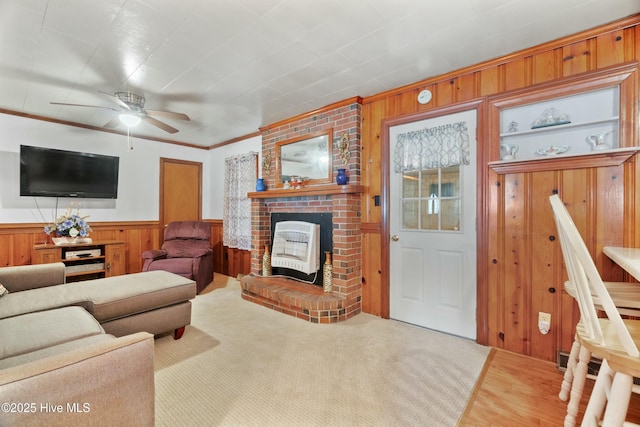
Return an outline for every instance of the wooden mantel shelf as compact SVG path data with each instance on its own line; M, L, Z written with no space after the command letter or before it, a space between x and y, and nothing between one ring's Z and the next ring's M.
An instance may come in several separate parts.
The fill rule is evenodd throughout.
M508 161L493 161L488 163L489 167L499 174L561 170L595 167L618 166L627 161L635 154L640 151L640 147L629 147L575 155L562 155L532 159Z
M362 185L351 185L349 184L340 186L336 184L327 184L325 185L315 185L297 189L278 189L259 192L252 192L248 193L248 198L253 199L285 198L290 197L298 197L324 195L347 194L362 193Z

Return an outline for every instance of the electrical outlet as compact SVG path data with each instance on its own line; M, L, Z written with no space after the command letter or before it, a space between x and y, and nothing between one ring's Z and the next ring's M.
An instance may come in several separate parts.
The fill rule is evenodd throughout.
M549 333L551 326L551 313L539 312L538 321L538 327L541 334L545 335Z
M543 322L548 323L550 326L551 322L551 313L539 312L538 322L540 323Z

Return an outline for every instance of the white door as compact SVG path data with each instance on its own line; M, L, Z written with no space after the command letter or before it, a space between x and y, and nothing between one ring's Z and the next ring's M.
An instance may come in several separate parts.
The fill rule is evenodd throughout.
M389 153L393 159L398 134L460 122L466 122L470 148L470 164L451 166L444 168L419 169L409 172L394 172L393 160L390 173L390 232L392 237L390 243L390 318L475 340L476 333L476 110L462 112L395 126L389 128Z

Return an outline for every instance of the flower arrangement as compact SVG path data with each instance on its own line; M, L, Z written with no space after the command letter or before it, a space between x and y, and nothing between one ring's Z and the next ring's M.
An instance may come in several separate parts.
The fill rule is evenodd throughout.
M47 235L52 235L56 237L69 237L73 238L80 237L86 237L91 230L90 226L86 221L87 216L81 216L78 207L74 211L73 207L69 207L64 214L55 219L54 223L45 226L44 230Z

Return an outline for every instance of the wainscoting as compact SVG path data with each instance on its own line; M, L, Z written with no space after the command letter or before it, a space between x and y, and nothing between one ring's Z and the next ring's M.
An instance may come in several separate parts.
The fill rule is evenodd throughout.
M157 221L137 221L133 222L91 222L92 231L91 236L94 241L125 241L126 259L126 273L135 273L141 271L143 263L140 255L143 251L160 247L162 229ZM0 224L0 266L32 265L31 255L33 245L51 243L50 236L45 235L42 224ZM225 247L222 242L222 220L203 220L210 223L212 232L211 243L214 254L214 271L223 274L235 277L239 274L248 274L251 268L250 263L250 251L239 250Z

